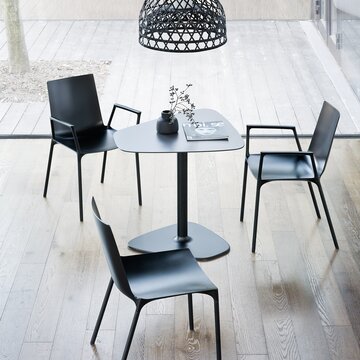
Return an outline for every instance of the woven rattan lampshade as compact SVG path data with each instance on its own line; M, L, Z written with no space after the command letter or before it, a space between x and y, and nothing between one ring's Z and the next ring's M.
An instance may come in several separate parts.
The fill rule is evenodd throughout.
M145 0L139 15L139 41L141 45L148 48L161 51L174 52L196 52L208 50L216 48L225 44L227 40L226 33L226 20L224 10L221 4L218 0Z

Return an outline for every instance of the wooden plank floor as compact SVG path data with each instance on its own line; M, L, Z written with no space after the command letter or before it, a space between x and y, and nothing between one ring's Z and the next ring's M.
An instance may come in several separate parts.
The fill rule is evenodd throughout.
M220 295L223 360L314 359L360 360L360 218L360 140L336 139L328 166L323 179L323 185L341 250L335 251L325 217L321 207L322 220L317 220L307 188L303 183L271 183L263 188L260 211L257 253L253 256L250 251L253 216L255 181L249 177L245 217L245 223L239 223L239 206L243 167L244 151L207 154L193 154L189 156L189 219L201 223L225 238L232 248L228 255L213 261L200 263L204 270L219 287ZM105 183L100 185L101 155L85 156L83 163L83 179L85 210L84 223L79 223L75 155L59 145L55 150L47 200L41 197L50 140L0 140L0 358L10 360L61 360L120 359L134 308L131 302L113 291L95 349L90 346L89 342L109 276L90 209L90 196L95 196L104 219L111 223L121 254L134 254L127 247L127 242L136 235L176 222L176 161L173 155L142 155L143 207L137 205L134 157L116 150L110 153ZM195 332L188 332L186 298L171 299L151 304L142 313L128 359L197 359L206 360L215 358L212 301L206 297L197 295L194 302ZM289 139L253 139L254 149L282 149L295 146Z
M132 21L24 21L27 44L31 61L59 61L59 67L67 61L111 61L110 70L101 99L104 119L108 118L113 102L125 103L143 111L143 121L158 117L162 109L168 108L168 89L171 84L181 87L188 83L193 83L190 94L197 107L211 107L223 113L241 133L245 133L245 126L249 123L295 124L301 134L311 134L323 101L327 100L339 109L342 117L339 126L338 134L359 134L359 118L353 115L360 111L360 106L357 102L357 111L352 112L341 89L337 89L311 46L299 21L228 21L228 44L216 50L194 54L173 54L151 51L140 46L137 41L137 23ZM49 135L49 108L46 102L33 104L23 103L0 103L0 135ZM0 21L0 61L7 58L4 24Z

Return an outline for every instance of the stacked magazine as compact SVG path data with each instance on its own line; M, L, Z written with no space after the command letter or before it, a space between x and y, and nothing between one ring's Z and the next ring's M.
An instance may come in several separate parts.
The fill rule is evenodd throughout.
M210 121L208 122L197 122L197 127L195 124L187 123L183 123L183 127L186 137L188 141L214 140L228 140L229 135L227 133L225 125L223 121Z

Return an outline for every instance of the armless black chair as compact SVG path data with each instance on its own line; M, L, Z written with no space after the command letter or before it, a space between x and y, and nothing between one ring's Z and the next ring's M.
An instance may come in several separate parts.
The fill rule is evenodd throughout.
M137 118L136 124L140 123L141 112L126 106L118 104L114 104L107 126L104 125L101 114L94 78L92 74L86 75L78 76L60 79L47 82L48 91L51 115L50 118L52 136L43 196L46 197L51 166L54 145L58 143L63 145L77 153L78 175L79 199L80 221L83 221L82 179L81 170L81 159L85 154L104 152L101 177L101 184L104 180L107 152L117 148L113 138L115 130L110 126L116 109L121 109L136 114ZM138 198L139 205L142 205L140 174L139 154L135 154L137 176Z
M192 294L197 293L206 294L212 297L214 301L215 321L215 332L217 360L221 360L220 327L218 293L218 289L206 276L191 253L189 249L185 249L137 255L124 257L120 255L110 226L102 221L94 199L92 197L92 206L103 249L111 275L108 286L90 343L94 345L114 282L121 292L135 303L136 308L123 354L122 360L127 359L128 354L141 309L148 303L155 300L183 295L188 295L189 324L190 330L194 330Z
M272 181L278 181L282 180L289 181L307 181L314 206L318 218L321 218L315 195L312 186L312 182L317 185L324 208L335 248L338 249L338 245L335 233L330 216L321 184L320 179L325 169L333 141L340 115L337 109L328 103L324 102L309 146L308 151L302 151L295 126L278 126L248 125L246 137L246 155L244 169L244 173L241 206L240 221L243 221L244 215L247 175L248 167L257 180L254 222L253 228L252 249L253 254L256 248L256 239L259 208L260 192L262 185ZM262 129L283 129L292 130L295 138L298 149L298 152L262 152L259 154L249 154L250 138L250 133L251 129Z

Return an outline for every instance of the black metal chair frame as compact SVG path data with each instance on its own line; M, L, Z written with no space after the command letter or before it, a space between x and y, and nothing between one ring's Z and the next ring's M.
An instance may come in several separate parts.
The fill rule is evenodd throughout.
M327 158L321 174L318 173L315 156L312 151L303 151L299 139L295 126L277 125L247 125L246 138L246 152L244 166L243 185L241 202L240 221L242 222L244 218L245 202L248 167L248 160L250 155L250 133L252 129L279 129L292 131L297 145L298 151L290 152L272 151L260 152L260 156L258 173L256 177L257 179L255 205L253 230L252 245L252 252L255 253L259 210L260 192L262 186L267 183L273 181L307 181L316 214L318 219L322 219L320 213L312 185L312 183L317 185L328 223L335 248L339 249L337 240L323 190L320 180L322 174L325 169ZM270 155L293 156L310 156L311 161L313 176L305 179L281 179L277 178L271 179L268 178L264 179L263 174L264 159ZM324 102L327 106L331 105Z
M110 226L102 221L94 198L92 198L92 206L95 219L100 235L104 252L109 268L111 275L93 333L90 342L91 346L95 344L98 333L106 308L114 283L121 292L135 303L136 308L131 325L122 357L122 360L126 360L128 355L141 310L148 303L156 300L183 295L187 295L188 299L188 305L189 327L192 332L194 330L193 309L193 301L192 294L197 293L208 295L212 297L214 301L215 331L216 347L216 356L217 360L221 360L220 318L218 289L207 277L203 272L188 248L155 253L151 253L125 257L120 255ZM178 272L182 278L189 279L185 285L187 289L178 288L174 291L174 286L176 286L176 279L170 279L175 281L171 293L165 291L161 282L162 278L156 278L156 275L152 275L147 272L144 263L150 264L151 268L157 268L158 273L166 273L166 267L163 271L163 265L171 263L171 266L175 273L179 270L172 263L170 257L175 255L180 257L176 259L187 268L185 273ZM153 297L149 295L145 298L140 296L141 292L138 284L136 288L136 276L141 278L145 277L147 279L141 279L142 284L151 282L151 290L156 289L157 296ZM198 277L193 272L193 278L190 270L196 270ZM200 282L205 279L206 281L205 285ZM134 292L132 284L135 288Z
M78 182L79 196L79 205L80 221L83 221L83 207L82 186L82 182L81 161L82 157L88 153L97 153L95 152L84 152L81 147L78 134L74 125L50 116L51 131L52 137L50 147L47 169L43 195L44 199L47 195L47 192L51 167L54 146L57 144L61 144L77 153ZM55 127L55 123L69 129L72 135L72 139L75 144L75 149L71 148L61 141L61 138L56 136ZM106 129L112 129L111 125L116 109L121 109L136 114L137 118L136 125L140 124L141 111L116 103L113 106ZM137 152L135 156L137 180L138 198L138 202L141 207L142 204L141 182L140 177L140 168L139 155ZM106 162L107 158L107 151L104 151L102 164L101 179L101 183L104 182Z

